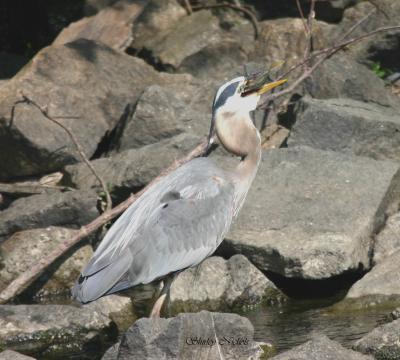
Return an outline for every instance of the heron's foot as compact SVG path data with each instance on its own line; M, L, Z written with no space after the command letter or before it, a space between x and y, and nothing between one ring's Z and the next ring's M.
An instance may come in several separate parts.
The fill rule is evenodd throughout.
M158 298L153 307L150 314L150 318L160 318L160 315L162 307L166 298L167 294L164 293Z

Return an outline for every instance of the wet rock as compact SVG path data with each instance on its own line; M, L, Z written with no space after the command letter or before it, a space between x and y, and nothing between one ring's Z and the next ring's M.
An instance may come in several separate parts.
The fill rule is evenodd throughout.
M175 314L182 312L189 312L198 311L204 309L215 311L219 311L250 306L259 304L263 301L272 303L284 297L271 281L270 281L253 265L242 255L236 255L227 260L214 256L205 260L197 267L188 269L178 275L171 287L168 308L168 312Z
M296 122L292 129L288 142L288 147L301 146L308 146L319 149L337 151L362 156L367 156L379 160L400 160L400 113L381 106L345 99L339 99L319 100L307 98L302 98L296 116Z
M96 207L97 201L97 196L95 191L70 191L63 193L46 194L36 195L15 200L8 208L0 212L0 242L17 231L44 227L52 225L62 226L67 225L70 227L78 227L88 223L99 215L98 211Z
M185 155L201 142L196 136L186 134L182 134L170 139L169 139L137 149L126 150L116 155L92 161L93 165L98 172L102 174L104 181L110 185L113 196L119 199L124 199L133 191L146 185L164 169L177 159ZM98 182L85 164L70 165L65 168L66 177L75 186L81 189L98 188Z
M115 51L104 45L97 44L88 40L82 39L65 45L48 47L39 52L24 70L0 88L0 161L2 165L0 172L0 179L6 179L11 177L47 173L73 162L82 161L80 156L64 130L44 117L33 105L25 103L19 104L15 110L13 120L10 119L11 109L16 100L21 99L20 90L42 106L48 106L49 115L67 117L59 120L71 129L81 144L86 155L90 158L96 150L100 141L107 132L114 128L124 115L127 106L135 104L140 94L148 85L161 82L170 78L159 74L150 66L141 60Z
M226 254L239 253L244 255L261 270L274 272L287 277L310 279L324 279L351 271L370 268L370 254L374 232L383 225L386 211L392 211L393 204L399 201L399 182L398 165L393 162L376 161L366 158L300 147L265 151L258 173L250 190L243 208L221 246L221 252Z
M97 14L91 17L85 18L71 24L68 27L64 28L54 41L52 45L62 45L82 38L102 43L116 50L124 51L132 41L132 27L135 20L142 11L144 6L139 2L133 2L126 0L122 0L102 10Z
M118 151L135 148L154 143L167 138L170 138L184 131L185 127L183 123L178 120L179 114L185 106L182 100L170 92L167 88L154 85L147 88L140 97L135 107L133 115L127 119L117 146Z
M12 350L7 350L0 352L0 360L34 360L34 358L32 357L21 354Z
M400 260L400 251L398 251L380 262L368 273L351 287L346 297L347 300L361 299L367 297L371 297L371 305L380 300L379 298L389 299L394 298L400 298L400 284L399 280L400 276L400 270L398 265Z
M249 320L236 314L214 313L202 311L198 313L189 313L181 314L176 317L167 319L152 319L144 318L140 319L123 335L120 345L112 348L105 358L118 360L135 358L142 359L159 359L163 358L172 359L180 358L185 359L193 358L206 359L226 358L227 359L247 358L259 359L262 354L260 344L253 341L254 330Z
M364 102L375 103L379 105L392 107L398 110L400 109L400 103L397 97L392 94L390 90L386 87L385 82L370 70L356 62L355 59L342 53L341 53L326 60L313 74L311 80L305 82L305 87L308 94L315 98L323 99L334 98L348 98Z
M299 360L318 360L322 359L331 360L373 360L373 357L361 354L357 352L343 347L337 342L331 340L325 336L319 336L299 346L294 347L294 348L271 358L274 360L290 360L294 359Z
M394 310L390 313L390 316L392 320L400 319L400 307Z
M400 358L400 320L396 320L378 327L373 330L355 343L353 347L354 349L363 353L373 355L376 360L394 360Z
M133 324L136 319L134 312L132 301L129 297L112 294L101 298L91 303L85 305L81 305L85 308L88 308L100 313L110 318L117 326L120 331L125 331Z
M84 5L84 12L86 16L91 16L95 14L101 10L116 3L119 0L85 0Z
M218 20L209 10L201 10L189 16L182 17L176 24L166 32L152 33L141 45L134 43L135 49L145 55L155 65L164 69L177 69L182 64L183 60L210 45L217 44L221 39L221 30L219 26Z
M387 257L400 250L400 213L396 213L388 218L386 222L385 227L376 235L375 240L373 256L373 261L375 264L384 261Z
M383 32L360 42L349 47L349 51L352 55L358 61L369 66L374 62L378 62L385 68L399 70L399 60L400 52L399 47L400 35L399 31L394 30L389 32ZM381 0L378 5L379 9L365 22L353 32L351 36L355 37L374 30L381 27L394 26L399 24L400 18L400 4L398 1L386 0ZM334 38L341 36L353 26L356 22L360 20L373 10L375 5L367 1L364 1L345 11L342 22L336 27L331 28L327 36Z
M68 357L78 353L81 357L87 347L94 347L98 351L102 349L107 342L115 341L117 335L115 326L109 318L98 312L65 305L0 305L0 348L6 348L29 354L40 354L40 358L49 357Z
M20 275L31 268L63 242L74 235L76 230L58 227L47 227L49 228L23 231L17 233L12 236L0 246L0 252L1 256L0 265L0 292L11 282ZM80 274L81 270L91 258L93 251L90 245L83 245L85 246L75 247L64 256L63 256L40 277L38 281L41 285L37 296L42 297L50 295L70 295L70 289Z

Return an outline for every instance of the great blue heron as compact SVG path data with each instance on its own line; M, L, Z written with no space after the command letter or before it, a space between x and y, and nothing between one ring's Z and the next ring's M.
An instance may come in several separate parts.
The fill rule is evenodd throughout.
M147 191L125 211L109 230L82 273L72 290L73 297L84 304L104 296L140 284L146 284L186 268L197 265L214 252L221 242L242 205L256 173L261 157L261 142L259 133L251 120L251 112L256 109L261 94L283 83L285 80L267 83L257 83L243 77L238 77L222 85L217 91L212 108L212 121L209 139L215 133L226 150L241 157L241 161L233 171L223 171L210 158L196 158L167 175ZM165 296L164 290L162 295L157 302L151 314L158 314Z

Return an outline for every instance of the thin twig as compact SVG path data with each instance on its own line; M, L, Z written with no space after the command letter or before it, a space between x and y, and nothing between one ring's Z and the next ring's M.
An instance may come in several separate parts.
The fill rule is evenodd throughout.
M189 153L184 157L176 161L165 170L143 189L139 192L133 195L117 206L110 210L106 211L100 216L88 224L80 228L73 236L62 243L49 254L32 267L28 269L11 282L0 294L0 304L6 303L22 292L24 290L44 272L46 268L72 247L88 235L98 229L124 211L142 195L146 191L167 174L171 172L194 158L203 154L207 148L208 144L208 140L206 139Z
M190 0L183 0L184 6L189 16L190 15L194 12L193 11L192 7L190 1Z
M306 36L308 31L307 23L305 18L304 13L301 6L300 1L301 0L296 0L296 4L304 27L305 32Z
M75 146L77 151L82 159L99 182L105 194L106 198L106 210L112 209L112 202L111 197L106 184L102 178L97 172L85 154L83 149L73 132L65 125L56 119L65 118L61 116L54 117L49 115L48 111L45 107L41 106L30 98L22 93L21 94L23 101L17 101L14 105L24 102L37 108L42 114L47 119L61 127L68 135L72 141Z
M194 10L208 9L217 8L229 8L241 12L247 16L251 21L253 25L255 33L254 37L255 37L256 40L259 36L260 31L259 28L258 21L256 17L252 11L247 8L233 4L227 3L223 2L225 3L215 4L208 4L192 6L193 11Z

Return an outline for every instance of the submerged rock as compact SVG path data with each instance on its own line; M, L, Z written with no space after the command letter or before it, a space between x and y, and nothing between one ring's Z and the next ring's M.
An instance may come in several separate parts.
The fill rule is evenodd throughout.
M373 355L376 360L395 360L400 358L400 319L378 327L373 330L355 343L353 347L354 349L363 353Z
M215 311L220 311L260 304L262 301L273 303L280 300L285 297L263 274L242 255L236 255L227 260L214 256L204 260L201 264L194 268L190 268L179 274L172 284L170 292L168 311L174 314L181 312L190 312L205 309Z
M53 225L58 226L67 226L78 227L88 223L97 217L99 213L96 207L97 203L97 194L93 191L70 191L63 193L43 194L26 197L15 200L8 208L0 212L0 242L12 234L18 231L44 227Z
M383 225L386 213L398 202L400 181L397 163L386 161L376 161L371 159L302 147L265 151L258 173L250 190L243 208L221 246L221 254L241 253L261 270L274 272L286 277L308 279L325 279L351 271L357 271L370 268L370 253L373 243L373 235Z
M123 335L120 343L114 346L108 351L103 359L154 359L208 359L212 360L221 358L230 359L259 359L263 352L259 344L253 340L254 329L249 320L236 314L216 313L202 311L198 313L185 313L173 318L163 319L152 319L144 318L140 319Z
M331 340L325 336L319 336L301 345L297 346L292 349L275 356L270 359L273 360L323 360L373 360L373 357L361 354L357 352L343 347L337 342Z
M337 151L362 156L367 156L379 160L400 160L400 113L381 106L347 99L339 99L319 100L307 98L303 98L300 103L296 115L296 122L292 129L288 142L288 147L301 146L308 146L319 149Z
M0 349L7 348L29 354L33 353L38 354L42 357L66 357L84 353L84 349L91 346L96 347L98 352L109 341L115 341L117 335L115 326L110 319L99 312L87 309L81 309L73 306L61 305L0 305Z

